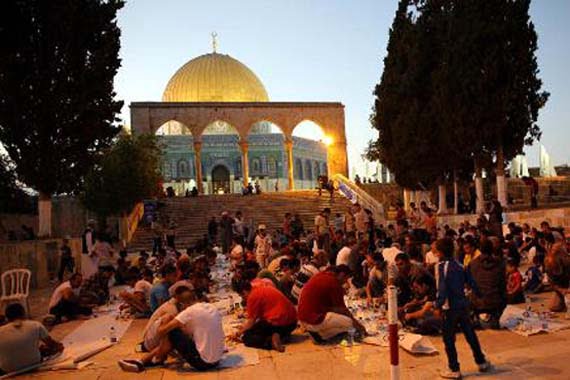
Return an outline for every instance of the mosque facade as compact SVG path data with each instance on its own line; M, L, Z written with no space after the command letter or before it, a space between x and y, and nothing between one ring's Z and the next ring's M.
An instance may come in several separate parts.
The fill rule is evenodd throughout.
M156 132L163 147L163 162L161 167L165 187L171 186L180 195L195 186L204 194L225 193L239 193L247 183L258 183L263 191L268 191L316 188L319 175L347 174L346 143L344 128L344 107L341 103L321 102L270 102L264 86L255 74L241 62L228 55L217 53L214 47L214 52L194 58L181 67L169 81L163 94L162 102L141 102L131 103L131 118L133 133ZM315 123L323 132L320 141L293 136L293 130L304 123Z

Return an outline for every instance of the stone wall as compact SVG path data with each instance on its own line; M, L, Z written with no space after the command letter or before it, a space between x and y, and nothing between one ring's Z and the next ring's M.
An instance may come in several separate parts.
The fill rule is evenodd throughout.
M386 210L392 205L399 201L403 200L403 190L399 185L390 183L391 184L375 183L364 183L359 185L360 189L361 188L383 205Z
M519 211L507 212L505 223L514 222L518 224L527 223L532 227L539 228L540 223L543 221L547 221L554 227L563 227L566 231L570 232L570 207L560 207L562 208L543 209L523 211ZM438 217L438 221L441 226L447 224L456 229L459 224L467 220L472 224L476 223L477 215L470 214L468 215L448 215Z
M49 286L52 280L56 279L59 265L60 248L62 244L62 239L51 239L45 240L28 241L0 244L0 274L8 270L22 268L31 270L32 274L31 285L32 288L40 288ZM69 242L76 264L76 271L80 271L81 257L81 239L70 239Z

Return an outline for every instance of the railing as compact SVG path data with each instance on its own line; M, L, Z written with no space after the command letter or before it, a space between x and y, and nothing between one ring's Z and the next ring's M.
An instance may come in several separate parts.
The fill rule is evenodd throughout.
M138 202L135 206L132 211L127 217L127 234L123 237L126 239L126 243L130 242L134 234L137 229L139 223L143 216L144 212L144 206L142 202Z
M340 193L353 203L359 203L363 208L371 210L376 221L380 223L385 223L386 219L385 211L383 205L349 179L341 174L335 174L332 178Z

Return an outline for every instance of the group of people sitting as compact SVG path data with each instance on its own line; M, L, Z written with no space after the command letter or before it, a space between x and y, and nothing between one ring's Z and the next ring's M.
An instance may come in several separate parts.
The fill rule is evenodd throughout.
M75 273L55 289L48 306L56 324L70 319L90 317L94 306L110 302L109 280L128 285L118 296L124 309L136 318L150 318L143 332L141 348L145 353L142 358L120 360L119 365L126 371L139 372L148 367L162 364L173 351L197 370L214 369L219 363L226 347L221 312L210 303L207 296L217 286L209 273L221 253L227 260L232 287L242 298L244 322L230 338L251 347L282 351L294 330L307 332L315 344L321 344L353 331L357 340L368 334L360 320L353 315L345 300L346 295L365 300L368 306L374 308L386 303L386 287L396 285L399 317L404 325L422 334L442 334L449 360L449 376L454 379L459 371L454 338L456 325L461 325L481 370L487 370L490 364L482 353L472 324L496 327L506 304L524 302L526 294L553 289L552 311L565 311L565 297L570 281L570 263L563 233L545 222L537 229L524 225L508 224L509 233L503 236L490 230L487 218L481 217L475 226L464 222L455 230L447 226L435 231L426 231L422 226L401 218L395 226L377 225L369 211L356 204L342 217L339 213L332 219L330 209L325 209L315 217L314 229L293 232L291 213L285 216L282 228L270 233L264 225L259 225L252 238L236 229L227 212L222 217L220 237L215 229L210 230L207 238L183 254L170 246L160 247L151 256L142 250L137 257L120 253L116 264L103 266L87 280ZM56 346L43 331L35 335L52 349ZM7 316L10 324L18 322L21 313L14 308ZM530 264L523 276L520 269L521 262ZM5 371L14 369L0 360L0 368ZM7 348L0 342L0 358Z

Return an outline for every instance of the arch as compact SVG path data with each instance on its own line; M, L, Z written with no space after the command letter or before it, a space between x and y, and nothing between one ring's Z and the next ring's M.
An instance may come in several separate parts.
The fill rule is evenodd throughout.
M185 159L179 159L177 163L177 178L182 178L186 179L190 177L190 167L188 161Z
M166 160L164 160L162 164L162 169L163 167L162 174L165 180L170 180L173 176L173 171L172 164L170 161Z
M190 128L185 124L175 119L171 119L163 123L155 132L156 135L161 136L187 135L192 135Z
M312 181L313 179L313 175L311 162L308 158L307 160L305 160L304 168L305 170L304 175L304 179L307 180Z
M267 171L269 175L274 176L277 174L277 162L276 158L272 155L271 155L267 157Z
M247 135L254 134L282 134L284 137L285 135L284 129L278 124L268 118L266 119L262 119L253 123L248 126Z
M256 157L251 160L251 174L259 175L262 172L261 167L261 163L260 159Z
M319 177L321 173L320 170L320 166L318 162L319 161L313 161L312 165L313 167L312 171L315 179Z
M212 169L211 174L213 190L213 194L226 193L230 193L231 190L230 185L230 170L223 164L216 164Z
M300 158L296 158L295 160L294 177L295 178L301 180L305 179L304 178L304 173L303 166L302 162Z
M309 119L304 119L298 123L294 126L292 132L292 136L300 137L324 143L326 143L327 137L325 130L321 125Z
M206 125L200 134L201 135L239 135L239 133L235 126L223 120L214 120Z

